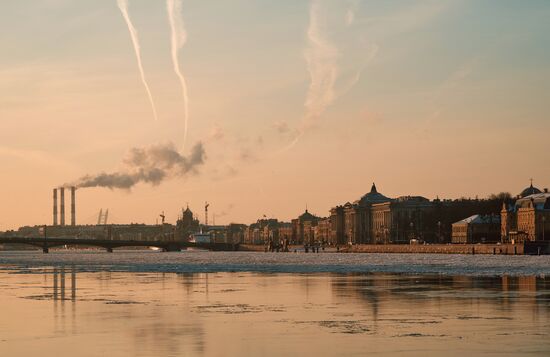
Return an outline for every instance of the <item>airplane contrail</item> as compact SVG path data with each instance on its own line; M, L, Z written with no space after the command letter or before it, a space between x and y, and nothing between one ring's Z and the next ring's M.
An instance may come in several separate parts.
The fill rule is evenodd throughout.
M184 104L184 127L183 150L185 147L188 131L189 109L189 104L187 84L184 76L182 73L179 65L178 52L184 45L187 39L187 34L185 30L182 15L182 5L181 0L167 0L167 9L171 32L171 53L174 70L180 82Z
M305 54L307 69L310 75L310 85L307 94L305 103L306 111L302 130L310 126L326 109L335 99L334 87L338 74L338 69L337 60L339 53L338 49L327 39L321 26L319 16L319 5L318 1L312 1L310 9L310 21L307 33L308 45Z
M336 96L334 87L339 71L337 60L339 52L335 45L327 39L321 24L319 4L317 0L312 0L310 4L309 21L309 25L307 31L307 45L304 55L307 67L310 77L310 83L304 104L305 108L304 116L298 128L296 128L293 141L281 151L287 151L295 145L308 129L312 127L317 120L333 102Z
M125 20L129 30L134 49L141 78L143 84L147 93L152 109L155 120L158 120L157 112L153 98L148 84L146 80L142 64L141 57L140 47L139 42L137 31L133 25L129 16L128 11L128 0L117 0L118 6Z

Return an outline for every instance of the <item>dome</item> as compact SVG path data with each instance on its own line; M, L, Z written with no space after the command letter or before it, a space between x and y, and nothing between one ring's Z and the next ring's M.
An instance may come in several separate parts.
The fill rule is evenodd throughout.
M522 198L535 194L543 193L539 189L533 186L532 182L531 181L531 185L523 190L520 194L520 197Z
M313 221L319 219L316 216L308 212L307 208L304 213L298 217L300 221Z
M372 186L370 192L362 196L358 203L361 205L366 206L375 203L380 203L387 202L391 201L391 199L378 192L375 184L374 182Z

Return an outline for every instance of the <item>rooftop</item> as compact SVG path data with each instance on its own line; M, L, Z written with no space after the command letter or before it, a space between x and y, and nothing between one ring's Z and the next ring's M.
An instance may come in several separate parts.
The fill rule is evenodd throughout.
M500 216L498 215L484 215L476 214L464 219L457 222L454 224L465 224L463 223L472 224L500 224Z
M392 201L393 200L389 198L378 192L375 183L373 183L371 189L371 191L361 197L362 198L354 203L356 203L363 206L368 206L375 203L380 203Z
M533 186L532 179L531 182L530 186L526 188L520 193L520 197L523 198L535 194L539 194L543 192L537 188Z

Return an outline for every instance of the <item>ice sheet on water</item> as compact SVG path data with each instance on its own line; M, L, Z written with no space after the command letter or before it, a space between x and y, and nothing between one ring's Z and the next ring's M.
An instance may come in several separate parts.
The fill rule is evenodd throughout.
M0 269L7 269L16 265L19 269L65 265L73 265L80 271L170 272L185 273L218 272L308 273L368 273L379 272L390 273L489 276L511 275L528 276L550 276L550 256L457 255L423 254L411 254L323 253L319 254L291 253L221 252L188 251L173 253L168 253L141 251L116 251L112 253L75 251L77 252L54 252L47 254L36 252L0 252Z

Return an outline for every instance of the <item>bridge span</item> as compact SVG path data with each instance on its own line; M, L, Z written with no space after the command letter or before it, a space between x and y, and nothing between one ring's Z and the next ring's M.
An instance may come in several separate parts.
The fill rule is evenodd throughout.
M141 240L100 239L75 237L28 237L6 236L0 236L0 244L23 244L37 247L42 249L44 253L48 253L50 248L68 245L73 246L87 246L100 247L105 249L111 253L115 248L128 247L156 247L168 252L180 251L189 248L193 248L217 251L233 251L238 250L238 244L226 243L200 243L180 241L169 239Z

